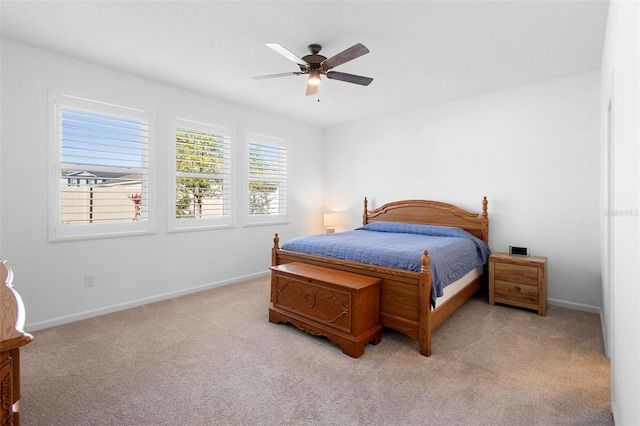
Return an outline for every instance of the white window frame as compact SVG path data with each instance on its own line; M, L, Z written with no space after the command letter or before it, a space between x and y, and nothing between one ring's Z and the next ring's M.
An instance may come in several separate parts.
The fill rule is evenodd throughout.
M169 165L168 169L170 176L168 196L168 213L167 232L173 232L191 231L234 227L233 182L234 133L231 128L201 122L172 116L170 120L169 136L170 134ZM201 175L204 177L225 179L224 191L227 203L225 209L229 213L221 217L211 218L176 218L176 181L180 174L176 169L176 134L179 127L219 135L229 140L229 168L227 172L215 175Z
M65 94L50 90L49 99L51 115L50 132L50 155L49 228L49 242L105 238L151 234L155 233L153 157L153 148L155 117L153 113L142 110ZM63 167L61 152L62 107L76 108L82 110L135 119L147 124L148 136L147 150L148 154L146 167L128 169L142 174L145 199L143 220L127 222L108 223L62 224L61 193L61 175ZM101 166L91 166L99 170Z
M247 132L245 139L245 147L244 164L245 180L243 189L244 209L244 220L245 226L253 226L289 223L290 205L290 163L289 159L291 155L289 143L283 139L251 132ZM249 164L250 144L258 144L274 146L284 150L286 157L285 165L286 169L281 178L275 180L285 188L280 193L283 198L279 204L281 209L277 214L259 215L250 215L249 190L250 183L260 179L250 175Z

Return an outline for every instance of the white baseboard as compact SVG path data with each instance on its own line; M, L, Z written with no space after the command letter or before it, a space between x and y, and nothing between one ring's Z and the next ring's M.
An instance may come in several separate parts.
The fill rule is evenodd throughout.
M548 304L551 305L567 308L571 309L599 314L602 318L602 312L600 307L582 304L560 300L548 298Z
M217 282L189 288L141 299L88 311L29 324L26 325L25 331L30 332L44 329L64 324L94 317L136 307L173 298L235 283L269 275L269 271L253 274L247 275Z

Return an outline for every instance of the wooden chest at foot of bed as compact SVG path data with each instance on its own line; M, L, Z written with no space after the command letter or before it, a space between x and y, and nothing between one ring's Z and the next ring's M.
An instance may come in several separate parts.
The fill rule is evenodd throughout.
M381 327L379 323L380 279L373 277L331 269L303 263L293 262L272 267L271 292L271 301L273 305L269 311L269 320L274 323L290 322L300 329L310 334L325 336L341 348L344 353L355 358L360 357L364 352L364 347L369 341L378 344L381 340Z

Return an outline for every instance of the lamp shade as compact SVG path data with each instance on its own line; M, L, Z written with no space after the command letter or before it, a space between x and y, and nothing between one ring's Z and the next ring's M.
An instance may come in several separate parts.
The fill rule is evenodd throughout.
M325 227L335 227L337 224L337 214L335 213L324 213L323 218Z

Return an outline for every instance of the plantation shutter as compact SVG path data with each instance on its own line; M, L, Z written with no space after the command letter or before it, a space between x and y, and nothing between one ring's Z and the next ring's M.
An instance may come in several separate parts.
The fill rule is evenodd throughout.
M248 216L253 217L261 217L266 220L270 217L275 220L288 220L288 145L283 141L278 139L255 135L250 135L248 146L248 169L249 191Z
M149 114L145 112L62 95L57 95L56 100L56 116L59 151L59 207L57 224L62 226L138 222L149 220Z
M175 224L175 228L195 226L212 225L226 225L231 224L231 130L221 127L179 119L175 119L175 218L181 221ZM182 219L199 219L194 223L185 223Z

